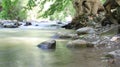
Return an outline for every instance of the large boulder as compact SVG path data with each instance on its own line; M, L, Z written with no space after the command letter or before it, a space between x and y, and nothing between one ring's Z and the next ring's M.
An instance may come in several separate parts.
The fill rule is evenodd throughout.
M90 42L83 40L77 39L79 40L76 40L68 42L67 47L74 48L75 48L88 47L94 47L94 44Z
M76 30L77 34L80 34L78 35L83 34L91 34L95 33L95 30L91 27L82 27L84 28L80 28Z
M45 41L41 43L38 45L36 46L42 49L55 49L56 47L56 41L54 40L47 40L49 41Z

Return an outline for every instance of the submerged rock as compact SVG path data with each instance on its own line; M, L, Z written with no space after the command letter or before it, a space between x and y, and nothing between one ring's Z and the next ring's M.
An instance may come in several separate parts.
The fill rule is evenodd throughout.
M91 27L82 27L84 28L80 28L76 30L76 33L80 35L81 34L91 34L95 33L95 30Z
M68 42L67 47L73 48L71 47L75 48L74 47L76 48L87 47L94 47L94 44L90 42L83 40L77 39L79 40L76 40Z
M58 21L57 24L64 24L60 21Z
M114 50L116 51L109 52L105 57L107 58L109 66L112 67L120 67L119 64L120 66L120 50Z
M2 27L7 28L18 28L18 26L16 25L5 25Z
M100 40L100 36L95 34L86 34L88 35L84 35L83 39L91 42L95 42L99 40ZM82 36L81 34L80 36Z
M68 33L59 32L55 35L59 37L57 38L69 38L78 39L80 37L76 34Z
M54 40L47 40L49 41L45 41L41 43L38 45L36 46L42 49L55 49L56 47L56 41Z
M120 50L116 50L108 53L109 55L113 55L115 57L119 57L120 59Z

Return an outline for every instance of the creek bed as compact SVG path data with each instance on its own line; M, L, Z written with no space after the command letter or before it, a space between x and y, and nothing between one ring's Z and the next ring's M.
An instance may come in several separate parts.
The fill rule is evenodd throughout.
M52 30L46 29L47 30L37 29L21 29L17 28L15 29L0 29L0 67L106 67L107 64L100 59L101 56L102 58L102 51L100 50L96 50L95 48L71 49L67 48L66 45L66 43L70 40L64 39L56 39L57 41L57 45L56 50L52 51L46 51L42 50L37 47L36 46L40 43L47 40L52 39L51 37L57 32L74 32L71 30L67 30L63 29L55 30L56 29Z

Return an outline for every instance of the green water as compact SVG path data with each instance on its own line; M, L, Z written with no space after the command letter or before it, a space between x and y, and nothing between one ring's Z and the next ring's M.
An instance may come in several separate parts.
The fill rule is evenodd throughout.
M42 50L37 47L36 46L40 43L47 40L51 39L51 37L59 30L47 30L29 29L0 29L0 67L106 67L105 63L101 61L100 57L101 57L100 51L96 51L96 50L91 48L87 49L68 49L66 46L66 42L67 44L68 40L57 39L57 45L56 50L52 51L46 51ZM67 30L60 30L58 31L65 32L70 32Z

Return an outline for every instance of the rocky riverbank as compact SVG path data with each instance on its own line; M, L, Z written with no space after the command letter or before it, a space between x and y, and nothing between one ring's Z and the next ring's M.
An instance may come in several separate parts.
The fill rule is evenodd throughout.
M91 26L80 28L71 33L70 32L66 32L62 31L63 32L58 32L52 37L63 39L69 39L69 41L70 42L66 43L66 47L70 48L71 49L91 48L94 48L98 50L102 50L103 52L103 57L105 57L104 61L105 60L107 60L107 61L109 65L110 66L115 67L119 67L119 63L120 59L119 55L120 43L120 35L117 35L117 29L116 31L117 26L113 25L109 26L105 26L105 27L100 26L92 27ZM40 21L41 22L31 21L27 21L19 22L15 20L1 20L0 22L0 26L1 30L3 28L29 28L34 29L32 28L39 29L59 29L66 24L68 23L61 22L51 21L47 22L46 20L46 22ZM45 47L43 44L43 48L44 47L46 48L46 44Z
M55 35L62 39L67 39L65 38L70 39L72 39L65 45L69 48L75 49L88 48L96 48L98 50L103 50L103 56L105 59L103 60L107 60L108 64L108 66L113 67L119 67L120 62L119 58L120 59L119 55L120 51L119 52L120 46L120 35L118 34L117 33L117 29L116 31L117 26L112 25L110 26L96 28L92 27L86 27L80 28L75 31L75 33L73 33L59 32ZM108 58L109 56L109 60Z

